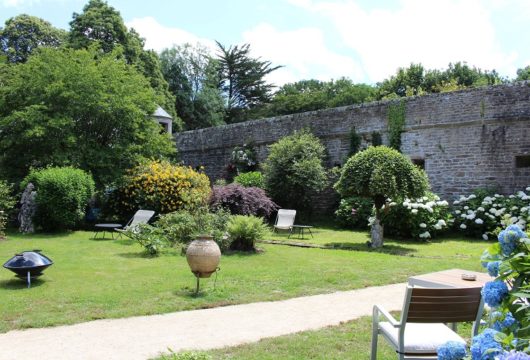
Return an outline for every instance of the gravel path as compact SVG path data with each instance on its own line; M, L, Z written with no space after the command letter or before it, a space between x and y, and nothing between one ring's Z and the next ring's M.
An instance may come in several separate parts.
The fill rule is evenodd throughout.
M273 337L330 326L371 314L373 303L382 304L389 310L400 310L405 292L405 283L313 296L295 298L282 301L254 303L158 315L94 321L59 327L13 331L0 335L0 360L35 359L41 360L52 359L111 359L144 360L156 356L170 348L176 352L187 349L211 349L257 341L263 338Z

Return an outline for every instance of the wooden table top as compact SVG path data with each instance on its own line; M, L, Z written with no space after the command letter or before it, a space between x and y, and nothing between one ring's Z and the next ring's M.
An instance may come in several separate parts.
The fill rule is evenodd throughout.
M466 288L483 287L486 282L493 281L494 278L485 273L459 269L452 269L430 273L422 275L413 276L409 278L409 285L413 286L426 287L455 288ZM476 280L472 281L462 279L463 274L476 276Z

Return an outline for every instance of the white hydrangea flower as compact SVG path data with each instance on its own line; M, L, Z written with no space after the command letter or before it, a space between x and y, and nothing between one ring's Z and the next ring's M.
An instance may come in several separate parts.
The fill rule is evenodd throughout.
M427 225L425 223L421 223L419 224L420 228L427 228Z
M476 220L475 218L475 223L479 225L483 224L484 222L482 219L478 218Z
M429 200L428 197L425 196L421 198L425 201L428 201Z
M468 210L469 208L469 206L465 206L464 209L464 210Z
M430 238L431 236L429 232L427 231L426 231L418 236L421 238Z
M435 224L433 227L435 228L433 229L440 230L442 229L442 226L438 224Z
M513 206L511 209L511 211L517 210L519 208L517 206Z
M446 226L447 225L445 221L443 219L439 219L441 220L438 220L437 225L444 226Z
M415 215L416 213L417 215L418 211L417 209L413 209L412 208L411 213Z
M471 200L471 199L475 199L476 197L476 195L472 194L470 195L469 195L468 199Z
M498 211L496 209L492 208L490 208L489 211L490 213L494 214Z
M396 206L398 204L395 202L390 202L389 206L392 207Z
M452 204L456 205L460 204L460 201L456 200L452 202L454 203Z
M473 213L468 215L467 214L467 219L470 220L471 220L475 219L476 215Z
M464 224L461 224L460 227L461 229L465 229L468 227Z
M509 198L511 199L515 198L515 195L510 195Z
M462 213L461 212L460 210L456 210L455 213L456 214L458 215Z
M482 207L478 207L480 208L477 208L477 211L483 212L486 210Z
M467 211L467 214L475 214L475 212L474 211L470 209L470 210Z
M518 218L516 217L511 217L510 220L512 224L517 222L518 220Z
M482 236L482 237L484 240L488 240L489 239L487 234L485 232Z
M530 186L525 189L526 191L530 191Z
M494 199L493 198L488 196L484 198L483 201L490 202Z
M413 209L416 209L420 206L416 203L412 204L411 205Z
M433 209L431 207L427 207L425 208L429 213L433 213Z
M467 217L467 215L465 214L461 214L461 218L466 219Z

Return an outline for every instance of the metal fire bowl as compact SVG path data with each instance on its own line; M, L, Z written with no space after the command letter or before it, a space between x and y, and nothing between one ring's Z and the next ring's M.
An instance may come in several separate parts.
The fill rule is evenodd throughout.
M42 275L42 271L53 264L53 261L44 255L40 253L40 250L35 250L31 251L26 251L17 254L5 263L4 262L3 267L15 273L18 278L26 279L29 271L31 278L35 278Z

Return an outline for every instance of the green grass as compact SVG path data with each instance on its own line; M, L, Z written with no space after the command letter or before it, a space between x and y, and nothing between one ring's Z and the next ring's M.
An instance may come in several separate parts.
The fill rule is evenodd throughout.
M271 360L280 359L284 360L313 359L332 359L336 360L347 359L369 359L371 346L371 317L363 317L363 318L343 324L314 331L307 331L285 336L264 339L258 342L232 347L202 352L196 352L196 358L221 360L234 359L257 360ZM377 360L396 360L396 353L380 335L379 335ZM463 324L458 327L460 335L469 341L471 330L470 324ZM180 354L170 354L157 358L161 360L174 360L187 359Z
M25 283L6 270L0 271L0 333L15 329L76 323L94 319L126 317L259 301L267 301L406 281L412 275L456 267L472 270L480 270L479 256L488 243L451 238L423 244L388 241L382 251L371 251L365 246L366 234L315 227L315 242L339 243L358 251L317 249L261 244L264 252L249 255L243 254L224 255L221 260L220 271L215 289L213 278L202 280L200 296L193 296L195 281L179 249L167 251L158 257L147 257L140 246L128 240L92 240L89 231L50 235L29 235L9 234L8 241L0 241L0 259L7 260L16 253L25 250L40 249L55 262L30 289L25 289Z

